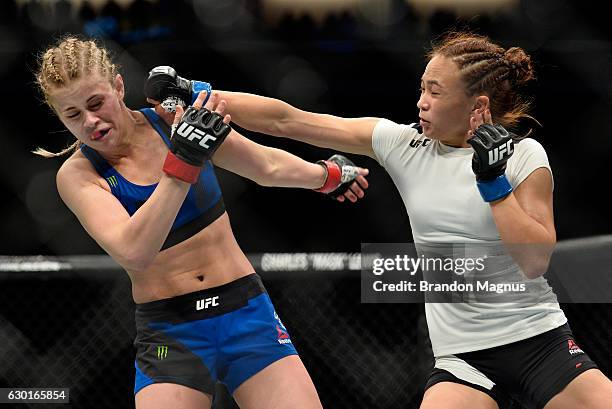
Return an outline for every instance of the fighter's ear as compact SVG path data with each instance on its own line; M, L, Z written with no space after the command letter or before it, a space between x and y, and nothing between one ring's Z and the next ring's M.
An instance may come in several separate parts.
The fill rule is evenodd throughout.
M114 79L113 83L113 87L118 96L122 101L125 95L125 91L124 82L122 76L119 74L117 74Z

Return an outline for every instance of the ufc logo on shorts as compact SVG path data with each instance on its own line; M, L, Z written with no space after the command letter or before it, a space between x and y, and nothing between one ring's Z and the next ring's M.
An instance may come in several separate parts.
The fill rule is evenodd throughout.
M493 149L488 152L489 158L488 164L491 165L497 162L502 159L506 156L513 154L513 141L509 140L506 144L500 146Z
M216 297L212 297L204 299L198 300L196 306L196 310L201 310L206 309L210 307L214 307L219 306L219 301L218 303L219 296L214 296Z
M199 145L207 149L210 149L210 146L206 144L208 140L216 141L217 138L202 131L186 123L182 123L177 130L177 134L191 141L195 139L200 139Z

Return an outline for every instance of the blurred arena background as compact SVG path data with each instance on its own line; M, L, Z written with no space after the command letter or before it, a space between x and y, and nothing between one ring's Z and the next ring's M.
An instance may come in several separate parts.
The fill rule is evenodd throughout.
M612 220L606 195L612 144L612 25L597 1L568 0L198 0L48 1L6 0L0 1L0 82L5 107L0 112L0 186L3 190L0 256L0 387L70 387L72 408L133 407L133 308L127 276L101 255L102 251L58 198L54 175L62 159L40 159L29 152L38 146L58 151L73 139L43 103L35 88L32 72L38 53L62 34L73 33L97 37L114 52L126 82L128 107L137 108L145 105L142 87L148 70L157 65L173 65L182 76L210 82L217 89L250 92L281 98L299 107L346 116L377 116L408 124L417 118L417 90L429 42L450 27L467 27L491 37L505 46L522 46L535 59L539 80L529 89L536 101L534 115L544 126L534 134L548 152L555 179L555 219L560 247L556 264L561 268L610 270L612 259ZM404 206L389 176L370 158L352 156L356 163L371 169L367 198L356 205L333 203L310 191L265 188L222 170L217 170L233 228L242 249L255 261L327 408L417 408L431 359L421 305L360 305L358 268L351 261L363 242L407 242L412 240ZM612 376L612 309L610 304L563 304L577 339L608 376ZM283 148L312 161L329 156L331 152L287 140L248 133L257 142ZM221 391L214 407L229 408L233 403ZM268 253L292 253L273 259L272 265L261 262Z

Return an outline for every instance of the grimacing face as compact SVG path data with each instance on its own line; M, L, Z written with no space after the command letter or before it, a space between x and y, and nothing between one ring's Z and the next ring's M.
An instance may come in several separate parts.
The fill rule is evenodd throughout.
M113 147L119 145L123 139L124 125L123 105L124 89L123 81L120 75L117 75L112 83L98 73L73 80L65 86L55 89L49 97L51 104L59 118L69 131L80 141L99 151L111 151Z
M466 146L467 133L470 128L470 118L474 113L475 109L480 109L476 97L469 97L466 93L465 85L461 79L457 65L448 58L437 54L429 61L421 78L421 93L418 102L420 124L424 133L428 138L435 139L452 146Z

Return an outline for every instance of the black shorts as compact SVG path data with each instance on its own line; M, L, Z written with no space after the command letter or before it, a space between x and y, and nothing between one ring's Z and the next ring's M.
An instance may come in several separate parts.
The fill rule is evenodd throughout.
M577 376L587 370L598 367L576 343L568 323L559 327L528 339L488 349L446 356L436 357L435 367L428 377L425 390L439 382L453 382L469 386L488 394L497 402L501 409L513 398L525 405L541 408Z

